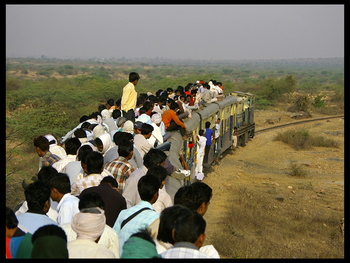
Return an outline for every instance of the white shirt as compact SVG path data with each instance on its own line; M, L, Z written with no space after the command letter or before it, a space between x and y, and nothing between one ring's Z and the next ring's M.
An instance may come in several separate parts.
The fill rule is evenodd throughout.
M138 192L138 188L137 186L139 179L147 173L148 169L144 166L141 168L137 169L133 172L131 173L129 177L126 181L123 194L122 194L125 199L127 204L127 208L129 208L137 204L141 201L141 199Z
M84 239L77 239L68 243L67 242L67 246L69 257L70 258L116 258L115 254L111 251L105 247L93 241Z
M159 195L157 201L152 205L155 211L159 213L164 210L164 209L168 207L173 206L173 202L170 196L164 189L164 187L159 189Z
M57 221L59 225L64 224L72 222L74 215L79 212L78 203L79 205L79 199L69 193L66 193L62 198L58 204L57 208L58 212L58 214Z
M154 129L153 129L151 137L148 139L147 140L150 144L153 148L155 143L157 140L158 142L158 146L163 143L163 138L161 130L159 126L156 126L158 125L154 123L150 124L152 125Z
M146 153L151 149L153 148L152 146L142 134L136 134L134 137L134 146L138 149L140 153L142 158L143 158Z
M207 139L205 136L199 136L199 139L197 143L197 151L198 155L203 156L204 156L206 143Z
M107 248L113 252L118 259L120 254L119 251L119 239L117 234L114 230L114 229L107 225L106 225L104 230L98 242L98 244L103 246ZM60 226L65 232L67 236L67 243L72 242L70 241L76 240L77 236L77 234L71 227L71 223L61 225Z
M70 162L76 161L76 155L68 154L66 158L60 160L54 163L52 166L54 168L60 173L65 173L65 169L66 165Z

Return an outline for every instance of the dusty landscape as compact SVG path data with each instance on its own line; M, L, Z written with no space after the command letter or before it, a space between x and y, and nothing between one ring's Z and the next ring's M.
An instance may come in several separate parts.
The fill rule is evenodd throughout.
M344 118L336 119L317 121L276 130L259 133L244 147L240 147L236 150L228 150L218 164L209 168L203 182L207 183L213 190L213 196L208 210L204 217L207 223L205 244L213 244L222 258L344 258L343 226L342 221L344 217ZM314 147L308 150L296 150L280 141L273 140L277 133L289 129L298 129L302 127L308 129L310 133L331 138L339 142L340 148ZM255 114L256 130L279 124L269 124L265 121L270 118L280 118L280 123L292 121L288 113L279 111L257 111ZM293 176L292 165L303 172L303 176Z
M213 196L208 210L204 217L207 223L205 244L213 244L222 258L344 258L344 243L341 227L341 222L344 217L344 118L335 119L318 121L305 124L259 133L244 147L226 151L218 164L209 168L203 181L213 189ZM297 129L302 127L308 129L310 133L331 138L339 142L340 148L314 147L308 150L296 150L280 141L273 140L277 133L289 129ZM18 166L19 173L6 181L6 206L13 207L24 199L23 190L21 184L24 177L20 171L25 170L36 174L38 157L34 151L28 150L28 154L17 155L11 160L12 164ZM290 113L277 110L262 110L255 112L256 130L291 121ZM305 174L302 176L292 176L292 163ZM268 119L276 120L280 123L268 124ZM313 118L320 117L314 114Z

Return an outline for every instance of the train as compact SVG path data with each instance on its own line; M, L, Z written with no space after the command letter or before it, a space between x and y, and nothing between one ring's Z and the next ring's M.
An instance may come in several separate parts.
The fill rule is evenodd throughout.
M196 181L196 151L197 147L196 142L196 137L201 129L205 130L205 123L210 121L210 128L215 130L215 123L219 117L221 121L219 137L211 146L203 163L204 167L212 164L219 154L223 153L233 146L232 135L235 127L237 127L237 137L238 139L237 146L245 146L250 139L254 137L255 133L254 110L255 98L254 94L235 91L222 98L222 100L206 104L202 110L192 111L192 118L185 120L184 123L187 128L188 133L184 141L179 131L172 131L172 135L168 140L171 144L168 155L169 161L178 169L184 169L180 161L180 156L182 156L190 171L188 176L176 178L168 176L165 185L166 189L170 196L174 196L178 188L184 185L189 185Z

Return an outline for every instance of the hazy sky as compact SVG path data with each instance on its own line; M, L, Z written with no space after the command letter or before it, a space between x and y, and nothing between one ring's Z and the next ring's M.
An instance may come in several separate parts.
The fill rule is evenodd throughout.
M38 57L42 55L59 58L124 57L128 58L155 57L182 59L263 59L344 57L344 5L338 5L6 5L6 56L26 57L31 56Z

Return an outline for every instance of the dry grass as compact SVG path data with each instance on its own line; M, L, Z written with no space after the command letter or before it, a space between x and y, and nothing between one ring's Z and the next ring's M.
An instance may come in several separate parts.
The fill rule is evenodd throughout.
M282 202L273 199L270 195L244 187L237 186L234 190L230 202L230 207L222 218L221 228L214 237L210 241L219 252L221 257L240 258L320 258L324 257L335 258L339 257L344 254L344 245L339 228L341 217L338 213L323 213L311 214L299 208L295 209L291 209ZM324 249L319 249L321 245Z
M318 135L318 136L310 134L309 130L303 129L292 129L277 134L275 138L276 141L281 141L293 147L294 149L299 150L309 149L313 147L313 146L320 147L339 147L339 143L336 141L330 138L326 138L323 136Z

